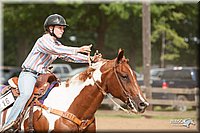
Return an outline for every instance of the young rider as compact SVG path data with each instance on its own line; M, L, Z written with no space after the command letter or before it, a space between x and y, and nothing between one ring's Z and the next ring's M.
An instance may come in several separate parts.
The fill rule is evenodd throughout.
M1 130L2 131L4 131L8 129L14 125L14 122L18 116L25 106L25 105L32 94L34 87L35 84L37 79L40 74L44 74L46 73L48 68L51 64L56 58L60 58L64 60L69 62L80 63L88 63L88 57L87 55L81 53L87 53L91 51L91 46L73 47L65 46L60 43L57 39L62 37L65 28L69 26L61 15L57 14L52 14L45 19L44 26L45 34L36 41L31 51L25 60L22 65L22 70L19 76L18 85L20 93L20 95L16 100L10 113L7 119L7 120Z

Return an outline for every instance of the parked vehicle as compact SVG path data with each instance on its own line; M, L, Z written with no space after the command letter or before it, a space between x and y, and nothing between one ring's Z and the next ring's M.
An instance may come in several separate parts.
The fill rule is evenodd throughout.
M1 65L0 70L2 74L2 77L0 77L0 84L8 85L6 84L8 84L8 80L12 77L17 76L19 76L19 74L21 71L22 70L18 67L8 66L2 66Z
M163 89L178 88L192 88L199 87L198 81L199 83L198 74L198 69L194 67L174 67L172 68L167 68L163 70L160 73L157 79L151 80L153 81L152 84L151 84L154 89L157 89L154 87L162 87ZM195 100L195 96L192 94L180 94L162 93L153 93L152 96L153 99L173 99L183 101L193 101ZM187 106L183 105L178 105L174 107L177 110L181 111L185 111L187 110Z
M54 64L50 65L54 68L51 69L51 73L52 72L62 81L64 81L69 73L70 72L72 71L72 67L68 64Z
M143 84L144 75L139 73L135 71L134 71L136 75L137 79L138 85L142 86Z
M152 87L152 89L156 89L156 87L160 87L164 89L177 88L192 88L199 87L199 81L198 77L199 73L198 74L199 69L195 67L171 67L169 68L154 68L150 70L150 83ZM152 98L155 99L168 99L184 101L194 101L195 96L192 94L184 94L186 95L181 94L161 93L152 93ZM173 108L180 111L184 111L187 110L187 106L181 105L177 106L176 106ZM143 86L144 85L143 80L143 78L140 78L138 82L140 86ZM168 107L163 105L162 104L162 103L161 102L160 106L164 107Z
M154 68L150 70L150 73L151 79L155 79L161 77L159 76L163 75L163 70L164 72L165 68Z
M71 78L77 74L82 72L86 70L88 67L79 67L81 68L76 68L71 70L66 76L64 80L70 79Z
M172 68L167 68L161 72L163 73L161 75L160 73L158 80L154 80L152 83L152 87L162 87L164 81L165 82L166 82L168 88L191 88L198 87L198 69L194 67L174 67Z
M160 76L163 75L163 70L164 72L165 68L154 68L150 70L150 82L151 86L153 82L155 80L160 80ZM138 83L140 86L144 86L144 81L143 83L144 77L143 73L142 75L141 73L138 79L137 77Z

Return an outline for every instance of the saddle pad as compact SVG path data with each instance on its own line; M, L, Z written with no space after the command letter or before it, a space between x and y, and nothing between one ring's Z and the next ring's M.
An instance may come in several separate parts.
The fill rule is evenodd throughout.
M47 90L45 94L39 99L40 103L44 104L43 103L44 101L47 97L50 92L55 86L57 83L58 85L58 81L53 81L50 86Z

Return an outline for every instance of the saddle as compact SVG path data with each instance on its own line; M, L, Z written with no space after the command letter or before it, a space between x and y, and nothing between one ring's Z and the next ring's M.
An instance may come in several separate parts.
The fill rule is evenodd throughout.
M43 74L38 77L34 87L34 90L30 98L27 102L24 108L24 109L19 116L16 121L16 124L20 125L21 123L22 117L23 119L24 114L29 106L31 107L35 105L40 104L41 105L43 100L45 99L52 88L55 87L59 86L59 82L60 82L58 78L52 73L46 73L48 74ZM18 77L13 77L8 80L9 86L4 87L0 93L1 96L5 94L9 91L11 90L14 97L16 99L20 94L18 87ZM8 107L1 112L3 112L3 116L2 123L5 123L5 119ZM40 101L40 103L38 102L34 102L36 101Z
M55 75L51 73L46 73L48 74L43 74L38 77L36 83L34 87L33 95L37 95L38 97L39 98L43 96L46 92L50 86L53 82L57 81L54 85L54 87L59 86L59 82L60 82ZM1 96L2 95L8 91L10 88L12 92L14 96L14 97L18 97L20 94L18 88L18 77L13 77L9 79L8 82L10 86L6 86L1 92Z

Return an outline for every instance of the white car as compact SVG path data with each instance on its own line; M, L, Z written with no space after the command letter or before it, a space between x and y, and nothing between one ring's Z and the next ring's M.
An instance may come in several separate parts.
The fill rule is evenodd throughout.
M78 74L86 70L88 67L79 67L81 68L76 68L71 71L66 75L65 80L66 80L71 78L77 74Z
M62 81L64 81L69 73L72 71L72 67L68 64L53 64L50 66L54 67L51 69L51 73L52 72Z

